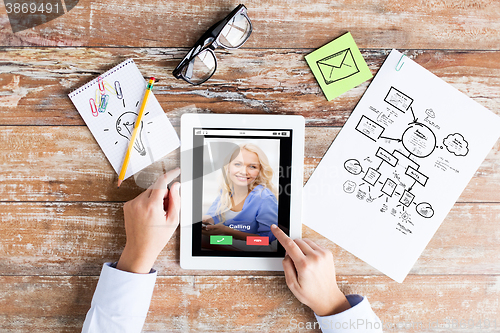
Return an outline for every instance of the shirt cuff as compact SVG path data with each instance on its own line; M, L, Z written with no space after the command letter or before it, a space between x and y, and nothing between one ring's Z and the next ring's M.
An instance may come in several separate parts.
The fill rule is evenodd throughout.
M85 319L82 330L83 333L125 333L140 332L144 324L149 307L156 279L156 271L152 270L149 274L139 274L122 271L115 268L117 264L107 263L103 265L97 286L92 300L91 307L88 312Z
M153 268L149 274L141 274L128 272L120 270L114 267L117 263L104 263L92 302L99 305L100 308L105 310L110 313L114 313L122 315L129 315L133 316L146 317L152 296L156 279L157 273Z
M320 316L315 314L316 318L319 323L323 333L362 332L382 332L382 324L380 320L373 311L369 303L367 298L359 295L347 295L346 297L351 307L351 308L337 314L329 316Z

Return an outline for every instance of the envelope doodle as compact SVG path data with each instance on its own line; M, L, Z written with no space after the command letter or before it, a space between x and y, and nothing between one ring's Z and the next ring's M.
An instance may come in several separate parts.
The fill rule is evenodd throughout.
M350 48L349 48L319 60L316 62L325 82L327 85L340 80L344 79L353 75L360 72L357 66L353 56Z
M346 33L316 50L306 55L305 59L328 101L344 93L372 77L371 71L364 60L351 34Z

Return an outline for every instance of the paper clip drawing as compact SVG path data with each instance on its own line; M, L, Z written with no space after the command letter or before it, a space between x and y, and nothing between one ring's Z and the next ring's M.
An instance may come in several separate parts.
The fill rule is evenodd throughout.
M106 90L111 93L114 94L116 94L116 91L115 90L108 82L104 81L104 85L105 89Z
M334 54L321 59L316 62L325 82L327 85L341 80L349 77L359 72L358 67L354 59L352 52L350 48L348 48Z
M400 71L404 64L404 61L403 60L405 56L406 55L402 54L395 68L396 71Z
M121 99L124 107L126 107L125 105L125 101L121 87L119 80L114 82L115 90L116 94L118 99Z
M102 96L99 90L96 90L95 93L95 100L96 106L99 106L100 105L101 97Z
M91 110L93 116L96 117L98 116L98 111L96 103L94 99L92 97L89 101Z
M101 98L98 112L100 113L104 113L107 107L109 100L109 95L105 94L101 96Z
M115 89L117 96L118 99L122 99L123 97L123 95L121 87L119 81L115 81L114 83Z
M110 100L110 95L105 93L107 89L110 93L114 94L116 93L114 88L108 83L103 80L101 76L99 76L97 81L98 83L98 90L96 90L96 97L94 101L94 104L99 112L96 114L95 113L92 105L91 103L92 114L97 117L99 113L103 113L105 112L107 107Z
M104 93L105 89L103 80L101 76L99 76L97 82L98 80L98 88L102 95Z

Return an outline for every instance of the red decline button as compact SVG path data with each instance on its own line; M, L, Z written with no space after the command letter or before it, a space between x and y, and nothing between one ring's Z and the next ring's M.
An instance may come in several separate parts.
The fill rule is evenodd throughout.
M269 237L263 237L251 236L247 236L246 239L246 244L249 245L269 245Z

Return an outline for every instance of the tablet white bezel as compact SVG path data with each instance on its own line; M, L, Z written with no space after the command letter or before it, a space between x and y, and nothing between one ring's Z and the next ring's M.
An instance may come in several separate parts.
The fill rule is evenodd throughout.
M219 270L260 270L283 271L282 262L283 258L257 257L226 257L192 256L192 209L193 187L192 179L193 169L193 128L270 129L292 129L292 164L290 207L290 235L292 239L301 238L302 225L301 221L302 201L303 175L304 147L305 124L303 116L277 115L205 114L184 114L181 118L181 196L180 243L180 266L184 269Z

